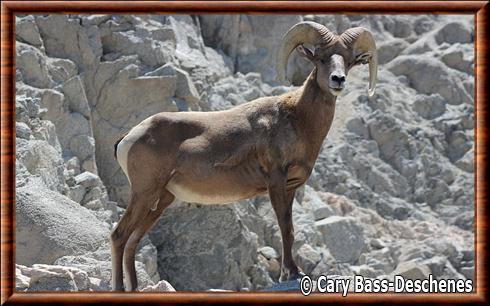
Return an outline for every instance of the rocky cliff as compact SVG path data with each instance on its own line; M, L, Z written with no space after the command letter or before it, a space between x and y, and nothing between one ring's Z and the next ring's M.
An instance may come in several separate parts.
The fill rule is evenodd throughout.
M128 194L128 182L113 156L113 144L118 137L148 116L161 111L205 111L226 109L259 97L279 94L292 89L277 83L274 70L276 53L283 33L299 20L310 20L322 23L337 33L354 26L365 26L373 32L377 42L380 62L379 81L375 96L370 99L366 96L367 71L365 67L354 68L348 77L346 91L338 98L335 119L310 179L296 195L294 206L295 242L293 250L299 265L309 275L361 275L372 278L390 278L397 274L410 278L426 277L474 279L474 32L472 16L417 15L363 16L320 15L294 16L222 15L185 16L141 15L26 15L16 17L16 207L17 221L16 278L18 290L110 290L110 260L109 233L124 211ZM281 252L278 226L267 196L226 206L202 206L186 203L173 203L139 247L137 265L140 288L148 290L205 290L210 289L253 290L271 286L278 281ZM313 67L295 54L288 64L288 76L294 85L300 85Z

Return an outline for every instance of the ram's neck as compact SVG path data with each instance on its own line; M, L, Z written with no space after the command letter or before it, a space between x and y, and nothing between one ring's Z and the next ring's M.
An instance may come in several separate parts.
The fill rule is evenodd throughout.
M316 70L315 68L304 83L301 94L297 102L295 109L298 125L297 127L307 140L308 154L311 159L316 160L324 140L327 135L333 121L335 109L336 97L328 92L326 93L320 89L316 81Z

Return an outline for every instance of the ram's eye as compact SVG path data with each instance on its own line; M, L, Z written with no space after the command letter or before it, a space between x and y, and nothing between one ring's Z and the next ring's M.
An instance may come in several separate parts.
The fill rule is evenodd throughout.
M323 65L324 64L326 63L325 59L321 58L323 59L320 59L320 61Z
M368 52L363 54L362 54L358 56L357 55L356 62L360 64L365 64L369 63L370 60L372 56L372 54Z

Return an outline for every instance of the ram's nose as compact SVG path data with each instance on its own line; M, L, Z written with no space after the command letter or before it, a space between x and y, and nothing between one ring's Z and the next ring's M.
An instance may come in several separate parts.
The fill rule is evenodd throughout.
M344 87L345 81L346 79L345 74L342 74L339 73L335 74L331 74L330 79L330 84L329 84L332 89L343 89Z

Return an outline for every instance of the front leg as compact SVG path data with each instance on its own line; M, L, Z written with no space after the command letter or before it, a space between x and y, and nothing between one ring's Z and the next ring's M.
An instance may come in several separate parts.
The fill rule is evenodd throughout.
M286 190L287 176L287 171L282 171L278 170L270 174L268 188L269 194L273 208L275 212L281 232L282 240L282 263L280 281L297 279L303 275L300 271L293 259L292 254L292 248L294 240L294 229L292 219L292 208L295 191L295 189L288 191Z

